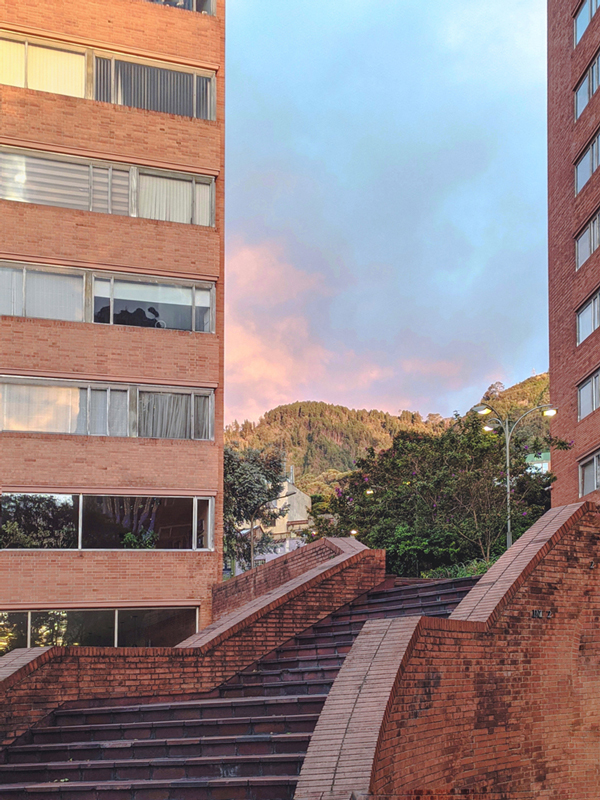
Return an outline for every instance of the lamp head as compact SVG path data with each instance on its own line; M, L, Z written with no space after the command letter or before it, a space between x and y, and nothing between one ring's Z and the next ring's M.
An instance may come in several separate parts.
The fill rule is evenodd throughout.
M359 533L355 530L351 530L350 532L351 536L357 536L358 534Z
M488 405L481 404L480 405L474 406L472 410L476 412L478 414L482 416L488 415L488 414L492 413L492 409L487 406Z
M552 417L556 416L558 410L554 407L549 407L543 411L543 415L547 417Z

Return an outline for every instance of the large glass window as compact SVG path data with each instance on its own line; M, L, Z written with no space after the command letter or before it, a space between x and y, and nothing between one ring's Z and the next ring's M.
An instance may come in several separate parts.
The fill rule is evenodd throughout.
M105 213L211 227L214 223L214 180L207 176L146 170L136 166L115 165L64 156L46 156L29 150L25 151L0 147L0 199L70 208L77 210Z
M37 549L72 549L78 546L80 495L46 494L3 493L0 497L0 548Z
M582 419L600 407L600 373L596 373L584 382L578 389L579 407L579 419Z
M0 83L48 92L84 98L85 94L86 62L85 53L44 46L31 44L26 41L15 41L0 39Z
M575 16L574 24L575 28L574 33L576 46L578 44L591 21L592 18L598 9L598 0L584 0L577 12Z
M597 54L575 91L575 115L576 119L580 117L592 97L598 88L599 82L599 73L600 65L599 60L600 56Z
M194 284L188 283L172 284L154 281L107 276L83 272L58 272L40 266L30 267L0 261L0 315L23 316L158 328L203 332L214 332L214 285L209 283ZM94 310L86 313L86 296Z
M600 293L598 293L587 302L577 314L577 343L579 344L594 332L600 325Z
M210 390L201 390L197 392L149 390L134 386L63 385L55 383L20 382L15 378L0 384L0 430L85 435L171 439L212 439L214 434L214 393ZM130 395L137 401L137 408L130 409Z
M213 549L213 498L149 496L114 496L5 493L0 496L0 549L87 549L182 550Z
M585 227L576 240L576 268L578 269L588 260L591 255L598 247L600 243L599 228L599 218L597 214Z
M164 5L198 12L211 15L215 15L216 11L216 0L149 0L152 2Z
M599 147L600 139L597 135L576 164L575 175L576 192L579 192L591 177L594 172L598 167L599 163Z
M584 496L592 492L600 489L600 452L597 452L584 461L580 465L580 496Z
M113 608L108 609L31 610L22 612L0 611L0 657L17 648L56 646L121 647L173 647L197 632L197 608Z

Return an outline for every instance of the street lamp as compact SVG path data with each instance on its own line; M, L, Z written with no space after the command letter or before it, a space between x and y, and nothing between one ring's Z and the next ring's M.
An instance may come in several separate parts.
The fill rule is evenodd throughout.
M484 425L484 430L487 432L493 431L499 425L504 433L505 439L506 465L506 494L507 516L507 533L506 537L507 549L512 545L511 514L510 462L510 444L514 430L523 419L530 414L536 411L542 411L542 414L547 417L554 417L557 413L557 409L550 404L539 405L523 413L512 425L508 417L503 419L500 415L492 406L487 403L483 403L472 408L472 410L481 416L486 417L491 414L496 415L489 418L489 422L497 423L493 426L488 424Z

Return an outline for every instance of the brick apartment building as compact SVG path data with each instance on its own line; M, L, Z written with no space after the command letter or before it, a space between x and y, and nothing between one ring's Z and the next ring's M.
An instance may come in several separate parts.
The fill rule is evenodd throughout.
M224 123L224 0L85 0L49 0L44 3L5 3L0 10L0 654L15 647L55 644L172 646L211 620L211 588L221 574L222 549L223 197Z
M554 451L553 470L558 477L552 495L555 507L580 499L600 501L600 168L600 16L598 0L549 0L548 11L549 117L549 284L551 397L559 412L552 425L553 434L574 443L568 452Z

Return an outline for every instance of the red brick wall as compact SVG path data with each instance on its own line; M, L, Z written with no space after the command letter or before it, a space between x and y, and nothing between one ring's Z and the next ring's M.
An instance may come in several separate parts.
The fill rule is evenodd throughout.
M600 447L600 409L578 423L577 384L600 365L600 328L577 347L576 341L576 311L591 293L600 287L600 249L576 272L574 236L600 207L600 172L596 172L582 191L574 197L574 163L597 131L600 114L600 91L596 93L579 119L574 121L573 91L600 47L600 14L596 14L578 46L573 48L573 13L580 4L579 0L549 0L548 11L549 34L548 41L549 87L548 103L549 125L549 296L551 399L560 409L552 424L552 433L575 444L569 452L554 451L552 465L558 479L552 490L552 505L559 506L576 501L579 496L578 461L589 452ZM588 498L600 501L600 492L596 492Z
M296 634L381 582L385 574L385 552L364 548L343 552L326 565L320 565L271 594L262 602L256 600L212 625L194 638L192 647L135 649L123 648L52 648L31 661L31 651L15 651L0 662L0 743L27 729L61 703L87 699L112 702L120 696L157 698L180 695L190 695L213 688ZM19 659L30 662L19 669Z
M600 767L597 756L600 719L597 679L600 662L600 597L599 588L600 540L600 512L589 502L552 510L533 526L474 587L448 619L421 617L366 622L327 699L305 761L296 798L346 798L353 792L401 798L407 792L499 793L505 798L569 798L596 800L600 783Z
M290 553L279 557L268 563L213 587L213 616L215 620L273 589L298 576L339 554L339 551L332 546L326 538L309 544Z
M41 603L46 586L50 603L78 602L84 607L91 596L109 603L126 596L129 602L144 602L149 596L198 597L207 621L211 612L210 586L219 579L222 544L223 315L224 135L224 1L219 0L216 18L139 0L88 0L84 3L51 0L45 3L3 4L0 9L0 27L8 31L217 70L217 121L210 122L0 85L0 143L216 176L216 226L212 228L121 217L0 200L0 259L191 279L216 280L216 333L208 335L28 319L0 318L0 373L81 379L216 387L215 443L100 438L54 435L0 433L0 488L101 492L109 489L122 493L168 491L175 494L216 494L215 554L143 554L141 577L132 573L130 556L118 551L103 556L102 569L96 555L85 553L0 553L0 606L30 597Z

